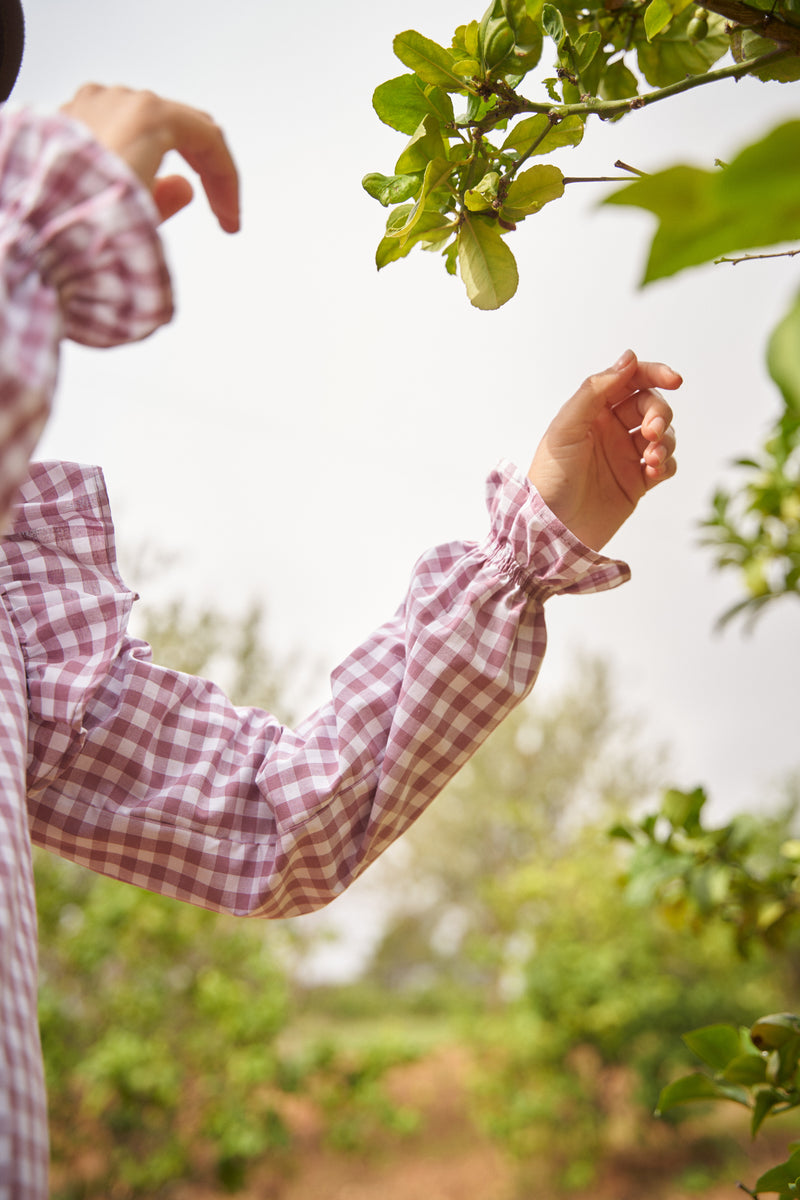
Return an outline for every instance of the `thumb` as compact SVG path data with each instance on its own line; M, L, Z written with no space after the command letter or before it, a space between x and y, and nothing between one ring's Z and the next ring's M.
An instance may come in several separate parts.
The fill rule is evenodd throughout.
M571 423L584 423L589 426L600 414L603 410L611 407L626 398L632 392L632 382L637 373L638 359L634 352L628 348L611 367L590 376L585 380L564 407L561 416Z
M157 178L153 183L151 192L157 208L159 212L160 222L164 222L180 211L190 203L194 194L190 181L179 174Z

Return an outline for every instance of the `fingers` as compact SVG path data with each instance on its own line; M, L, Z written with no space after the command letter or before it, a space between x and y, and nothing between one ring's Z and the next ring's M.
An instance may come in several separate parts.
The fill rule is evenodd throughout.
M603 410L620 404L639 391L656 388L671 390L681 387L682 377L670 367L662 363L640 362L634 353L628 349L609 369L588 377L565 407L564 413L568 420L591 424Z
M671 407L660 393L653 389L646 389L623 401L613 409L614 415L628 432L640 457L646 487L651 487L674 474L677 468L674 457L676 445L675 433L672 425L673 413Z
M165 154L175 150L199 176L211 208L223 229L232 233L240 227L238 173L221 129L208 114L184 104L164 99L150 92L88 84L62 109L67 115L83 122L103 144L123 158L152 192L163 220L180 210L190 200L188 180L178 186L173 176L167 181L155 181Z

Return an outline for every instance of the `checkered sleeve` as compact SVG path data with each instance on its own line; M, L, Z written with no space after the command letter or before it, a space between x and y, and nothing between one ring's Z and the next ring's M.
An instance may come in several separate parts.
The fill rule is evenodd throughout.
M504 463L489 479L490 534L482 544L452 543L433 549L417 562L405 600L395 616L359 646L332 674L330 700L293 731L260 710L234 708L215 685L153 665L146 647L123 632L130 596L113 573L86 575L93 556L108 553L108 534L79 522L85 544L67 552L65 539L20 527L8 554L6 594L26 658L31 702L29 809L33 838L50 849L112 876L208 907L247 915L288 916L319 908L334 897L411 824L498 723L531 690L545 651L544 601L558 592L586 592L614 586L627 578L627 567L588 550L557 521L525 478ZM61 477L51 484L54 510L70 488Z
M82 126L62 116L42 116L27 110L0 113L0 531L5 527L13 497L26 473L28 461L48 417L57 373L59 342L65 336L90 346L109 346L141 338L171 317L172 304L169 278L156 229L157 215L151 197L123 162L100 146Z

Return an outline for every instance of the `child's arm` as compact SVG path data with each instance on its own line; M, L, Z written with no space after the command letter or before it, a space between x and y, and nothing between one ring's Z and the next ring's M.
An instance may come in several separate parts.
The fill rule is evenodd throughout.
M75 547L53 544L49 512L32 494L25 512L32 540L6 547L8 569L16 582L8 593L26 655L31 700L29 806L33 839L98 871L211 908L252 915L287 916L320 907L333 898L412 823L491 731L533 687L547 644L543 602L558 592L588 592L615 586L627 577L627 568L588 549L553 515L529 481L507 465L492 476L489 487L490 534L482 545L455 543L437 547L418 561L402 608L333 671L330 701L293 731L263 711L235 709L214 685L152 665L146 647L124 636L129 598L105 557L111 526L94 551L83 549L81 517L64 517ZM537 454L534 472L547 481L554 461L567 480L556 497L581 519L621 468L616 454L599 469L590 454L589 480L570 466L584 455L583 436L596 430L583 399L568 406L565 427L576 449ZM663 375L669 387L667 368L644 366L631 373L607 372L593 378L608 401L639 404L638 381ZM74 478L80 504L107 517L101 479ZM646 407L669 422L672 413L661 398L647 398ZM65 605L63 580L75 582ZM620 508L613 489L612 521Z
M44 116L26 110L0 113L0 534L50 410L57 376L59 344L63 336L91 346L107 347L145 337L173 315L170 283L157 231L157 223L177 211L191 199L191 185L181 177L155 178L164 153L176 148L198 172L212 207L224 229L238 227L238 184L236 171L220 131L205 113L146 94L92 86L83 89L61 114Z

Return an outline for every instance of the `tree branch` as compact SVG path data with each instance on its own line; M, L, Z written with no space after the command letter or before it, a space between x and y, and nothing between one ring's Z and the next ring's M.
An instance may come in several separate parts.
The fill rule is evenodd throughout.
M479 134L487 133L503 120L510 119L523 113L542 114L556 118L555 123L569 116L597 115L601 120L621 116L630 112L701 86L731 78L737 80L755 70L790 56L791 51L783 45L770 52L699 75L687 77L663 88L627 99L608 101L592 99L572 104L559 104L531 101L512 93L513 97L504 96L493 110L480 121L471 125L467 122L457 123L455 128L470 128Z
M774 41L781 46L791 48L795 54L800 54L800 28L789 24L780 16L752 8L741 0L710 0L707 4L704 0L704 7L727 19L731 23L753 30L763 37Z

